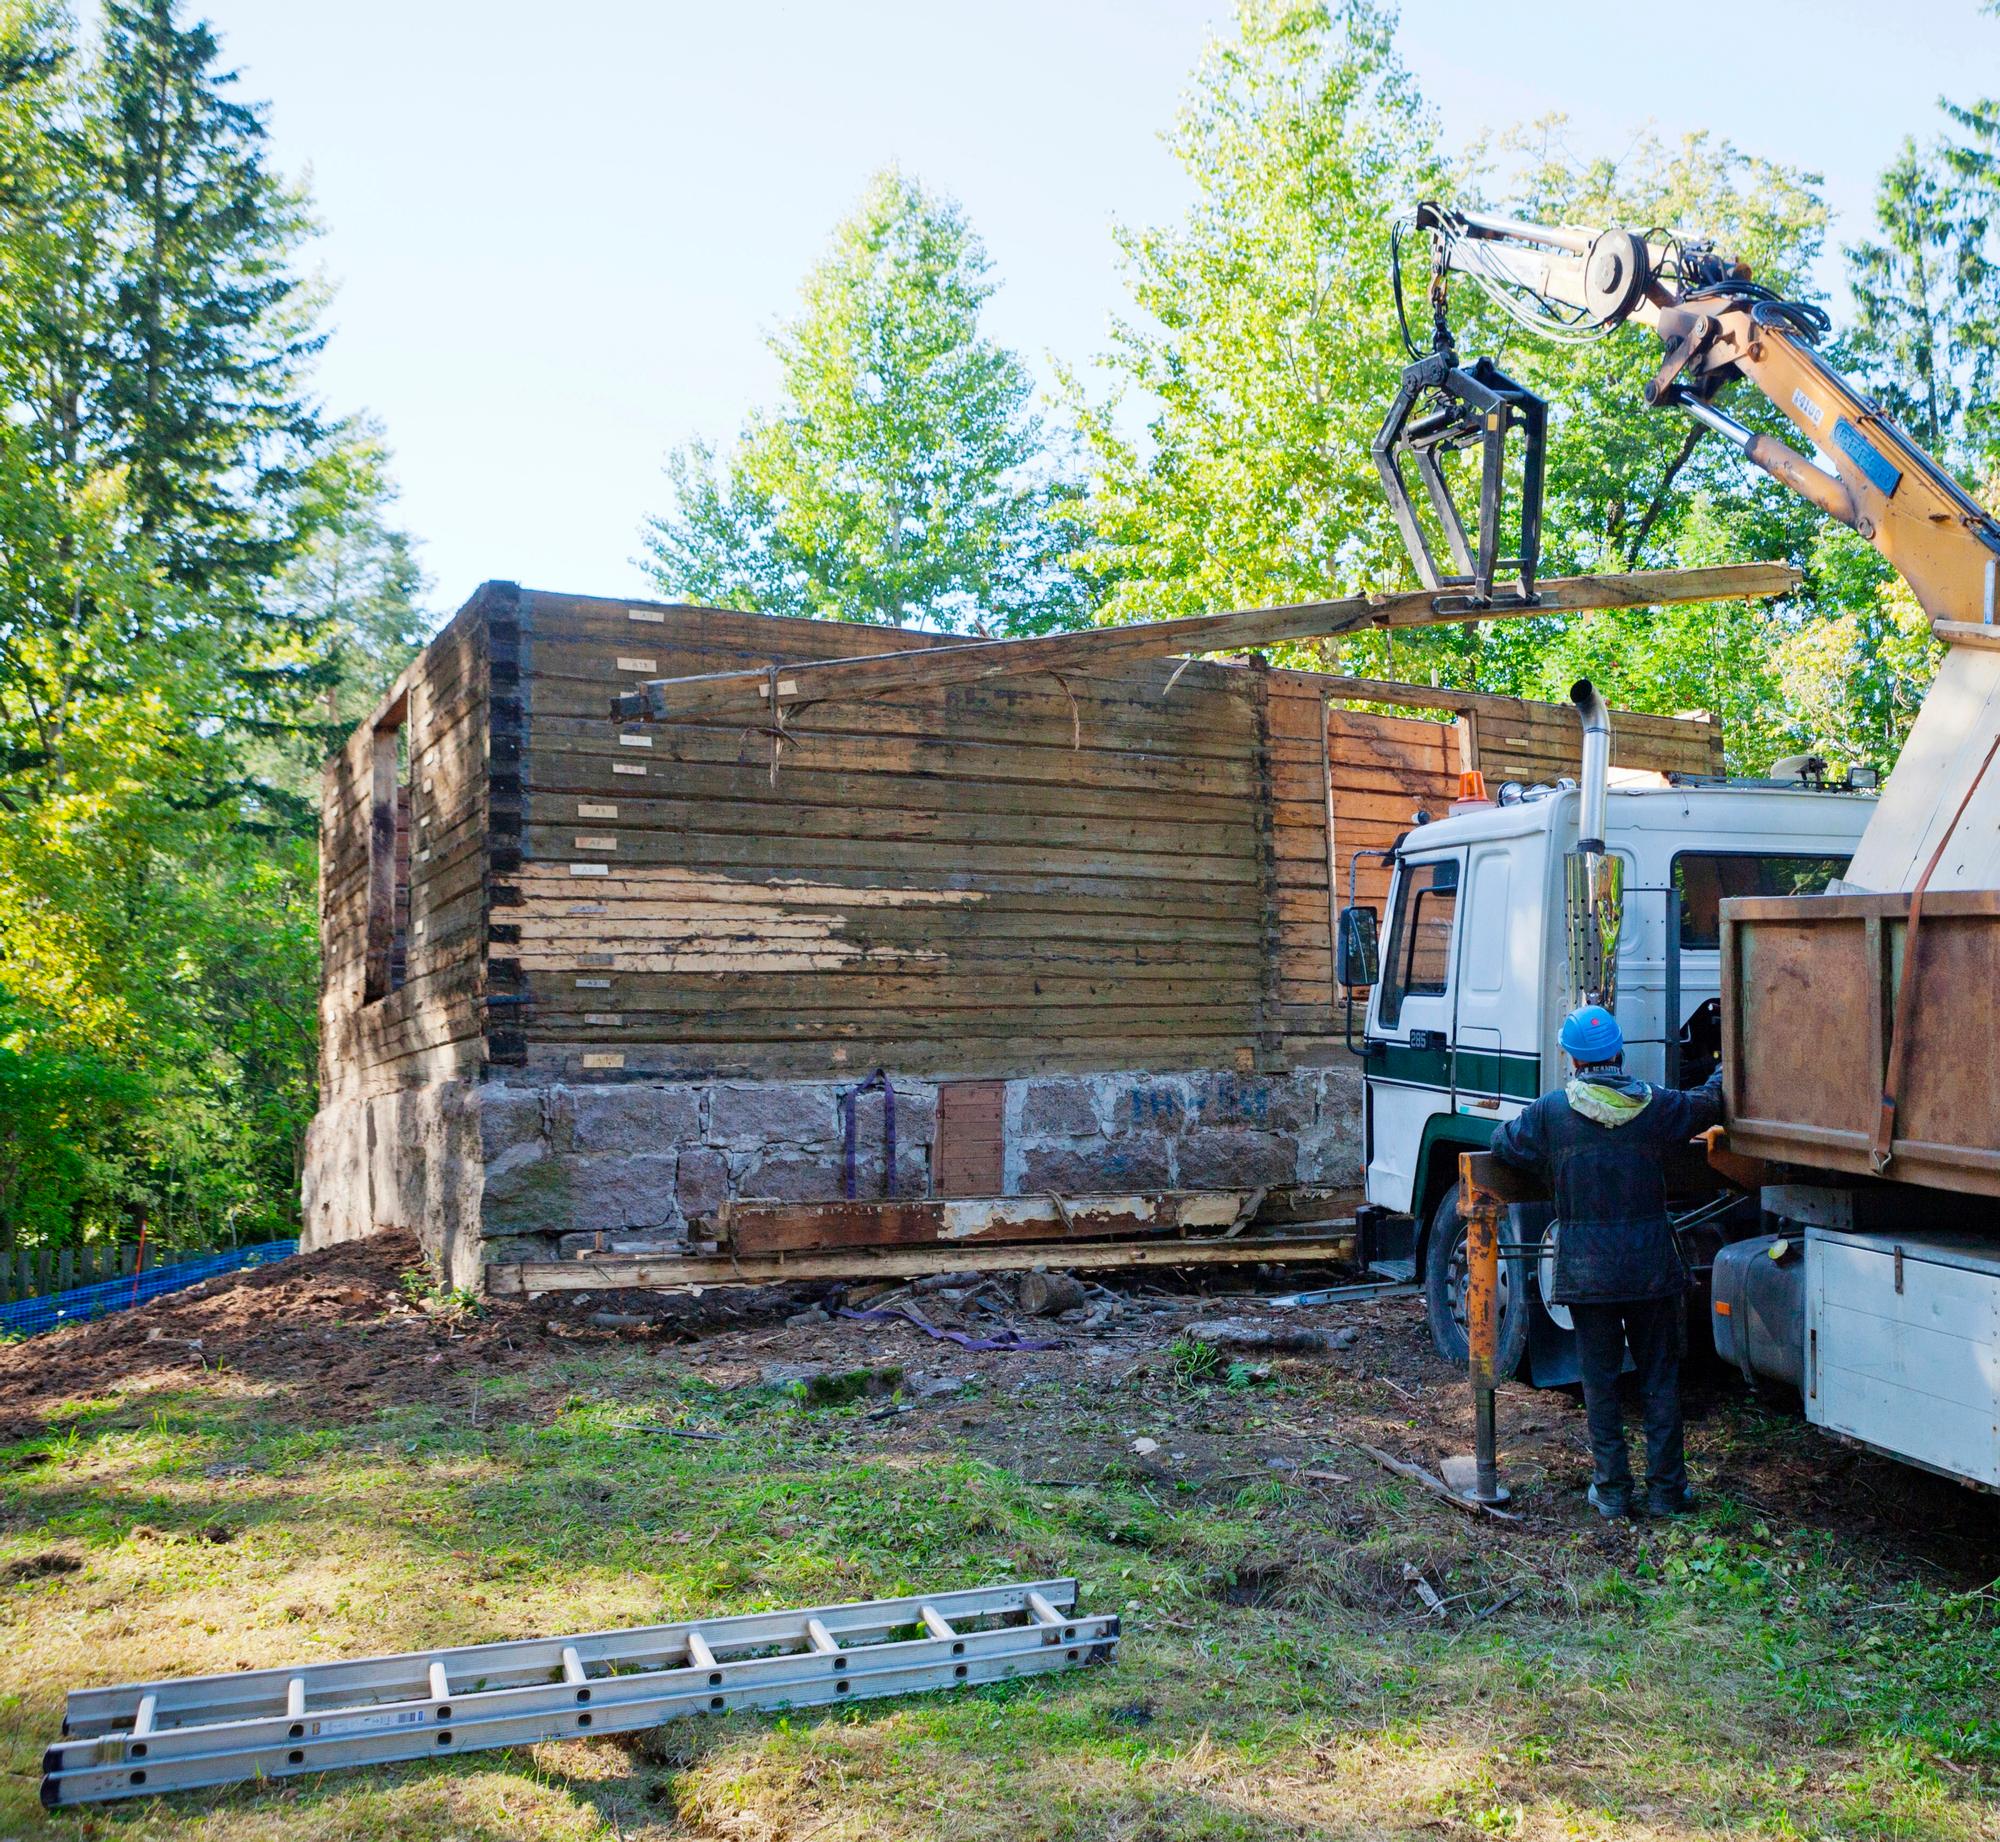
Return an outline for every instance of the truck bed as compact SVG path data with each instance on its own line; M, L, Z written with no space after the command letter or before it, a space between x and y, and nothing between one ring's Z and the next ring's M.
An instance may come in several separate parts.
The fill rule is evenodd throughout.
M1871 1174L1870 1148L1885 1085L1891 1026L1908 933L1909 893L1735 899L1720 906L1723 1052L1731 1148L1754 1156L1843 1173ZM1916 972L1891 1161L1883 1176L1949 1190L2000 1196L2000 891L1958 891L1927 893L1918 928Z

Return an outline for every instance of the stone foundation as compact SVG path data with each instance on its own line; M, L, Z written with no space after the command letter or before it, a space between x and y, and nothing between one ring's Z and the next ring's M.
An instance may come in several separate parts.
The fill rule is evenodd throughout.
M308 1138L304 1243L312 1247L392 1225L415 1230L455 1284L476 1284L484 1263L595 1251L636 1252L682 1247L726 1199L835 1200L845 1193L841 1099L851 1082L723 1082L524 1087L454 1083L321 1109ZM1121 1073L1008 1081L1002 1118L1006 1194L1359 1186L1362 1088L1357 1068L1339 1065L1271 1076ZM929 1195L936 1133L937 1083L897 1081L895 1195ZM856 1196L884 1195L882 1096L870 1092L857 1105Z

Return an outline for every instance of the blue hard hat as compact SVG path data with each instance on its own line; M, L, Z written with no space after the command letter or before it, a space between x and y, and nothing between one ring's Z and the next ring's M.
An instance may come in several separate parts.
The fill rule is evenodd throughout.
M1588 1065L1613 1062L1621 1057L1624 1045L1622 1031L1615 1017L1601 1005L1592 1004L1578 1008L1567 1017L1561 1027L1559 1039L1562 1048L1577 1064Z

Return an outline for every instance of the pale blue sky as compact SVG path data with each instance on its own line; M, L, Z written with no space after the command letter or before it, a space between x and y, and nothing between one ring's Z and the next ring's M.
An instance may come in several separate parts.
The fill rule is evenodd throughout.
M774 382L762 335L790 306L798 279L871 170L891 159L962 200L997 264L993 329L1037 364L1086 361L1122 299L1108 228L1172 216L1184 193L1159 139L1207 35L1227 24L1227 0L1012 0L1004 6L925 0L568 1L340 0L207 0L249 95L268 99L279 161L310 176L326 228L317 258L339 289L322 377L330 407L373 410L397 451L403 519L421 540L437 608L449 611L486 576L581 592L633 593L640 519L663 502L662 453L695 433L725 439ZM1875 175L1907 131L1933 132L1936 95L2000 91L2000 27L1969 0L1766 0L1751 11L1692 14L1576 0L1406 0L1400 43L1454 144L1555 109L1570 113L1579 150L1618 152L1648 120L1668 135L1706 126L1753 152L1823 173L1841 237L1861 234Z

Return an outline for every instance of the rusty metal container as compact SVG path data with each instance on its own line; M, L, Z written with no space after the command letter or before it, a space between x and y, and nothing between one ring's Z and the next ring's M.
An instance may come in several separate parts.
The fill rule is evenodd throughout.
M1871 1145L1886 1082L1892 1023L1908 936L1909 893L1729 899L1721 904L1722 1035L1731 1149L1803 1167L1871 1175ZM1921 910L1892 1157L1881 1176L1956 1192L2000 1196L2000 890L1931 892Z

